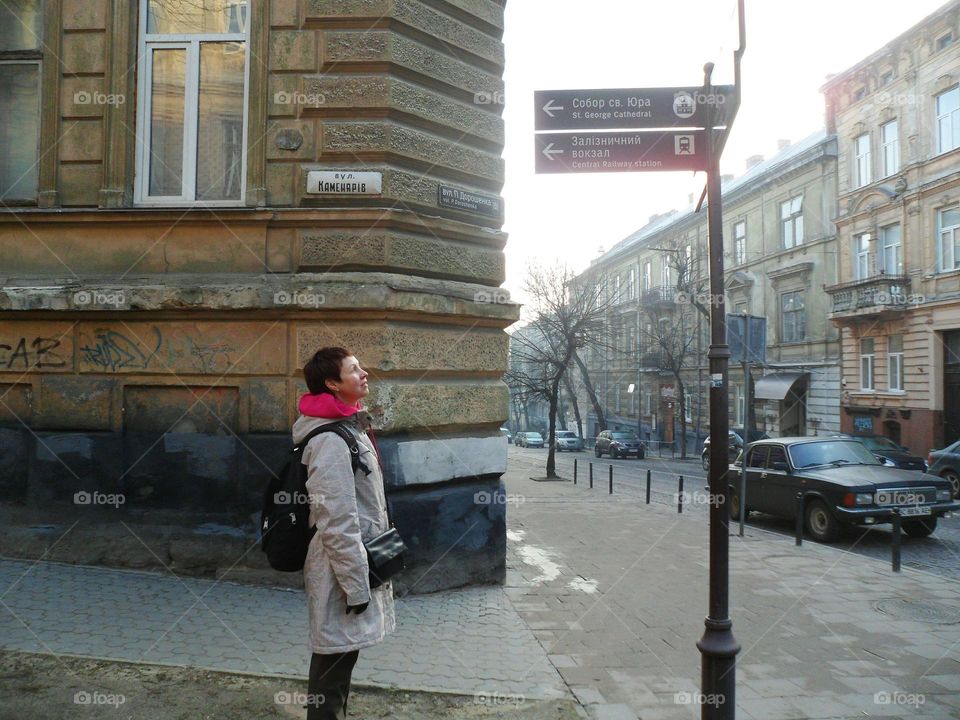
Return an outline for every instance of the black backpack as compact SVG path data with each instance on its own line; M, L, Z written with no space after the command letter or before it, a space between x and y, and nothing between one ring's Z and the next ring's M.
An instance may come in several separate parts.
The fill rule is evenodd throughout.
M359 467L369 474L370 470L359 460L359 449L355 433L339 422L324 425L314 430L291 450L289 458L280 471L269 478L263 499L261 519L261 547L273 569L286 572L295 572L303 569L309 544L317 529L309 524L310 504L306 485L309 470L302 462L303 451L311 439L325 432L336 432L348 445L354 475Z

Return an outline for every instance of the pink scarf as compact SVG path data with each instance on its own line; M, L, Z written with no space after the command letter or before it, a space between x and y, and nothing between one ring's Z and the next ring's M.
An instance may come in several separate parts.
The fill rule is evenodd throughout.
M362 409L359 402L354 406L346 405L330 393L308 394L301 395L298 405L299 412L306 416L332 419L350 417Z

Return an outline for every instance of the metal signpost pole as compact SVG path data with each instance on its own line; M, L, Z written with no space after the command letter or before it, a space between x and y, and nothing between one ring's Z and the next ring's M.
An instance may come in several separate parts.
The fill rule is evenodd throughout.
M710 121L706 134L709 257L711 299L711 343L708 355L710 367L710 410L711 450L709 479L711 496L709 533L710 543L709 614L705 620L705 632L696 645L702 654L702 693L701 720L732 720L735 715L735 658L740 648L732 633L732 622L729 616L729 507L726 501L728 494L726 486L729 464L727 440L729 426L728 409L728 370L730 351L727 343L724 292L721 192L716 133ZM712 62L705 66L704 94L709 97L712 90Z

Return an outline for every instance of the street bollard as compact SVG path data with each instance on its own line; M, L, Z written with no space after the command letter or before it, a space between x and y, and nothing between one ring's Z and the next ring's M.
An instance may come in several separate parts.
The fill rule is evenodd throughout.
M593 487L593 464L591 461L589 464L589 486L591 490Z
M575 486L577 483L578 461L575 457L574 461L573 470L573 482Z
M609 494L613 494L613 466L612 463L609 467Z
M892 571L899 573L901 566L901 547L902 521L899 509L893 508L893 534L891 547L892 553Z
M646 504L650 504L651 492L651 471L652 470L648 469L646 475Z
M678 513L683 513L683 491L684 479L682 475L679 476L678 491Z
M805 508L805 501L803 493L797 493L796 497L797 501L796 524L795 529L795 542L796 546L801 546L803 541L804 512Z

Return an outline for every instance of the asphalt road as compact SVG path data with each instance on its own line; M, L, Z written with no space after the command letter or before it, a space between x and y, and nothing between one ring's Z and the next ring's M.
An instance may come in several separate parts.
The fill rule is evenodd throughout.
M667 457L648 456L641 460L596 458L591 450L577 453L562 452L556 455L557 472L562 477L572 479L575 458L577 462L578 485L586 492L609 494L609 467L613 466L615 496L630 501L645 502L647 470L651 476L651 502L677 506L679 477L684 477L684 512L699 514L706 522L709 507L705 489L707 479L697 454L684 461ZM953 517L940 519L937 530L928 538L916 539L903 535L901 565L928 571L960 581L960 513ZM836 545L850 552L889 561L891 557L891 534L889 524L871 529L855 528L845 533ZM509 463L529 466L531 476L544 476L547 450L520 448L509 445ZM749 526L783 535L784 542L794 543L794 521L753 513L748 522ZM589 463L593 463L594 489L589 489Z

